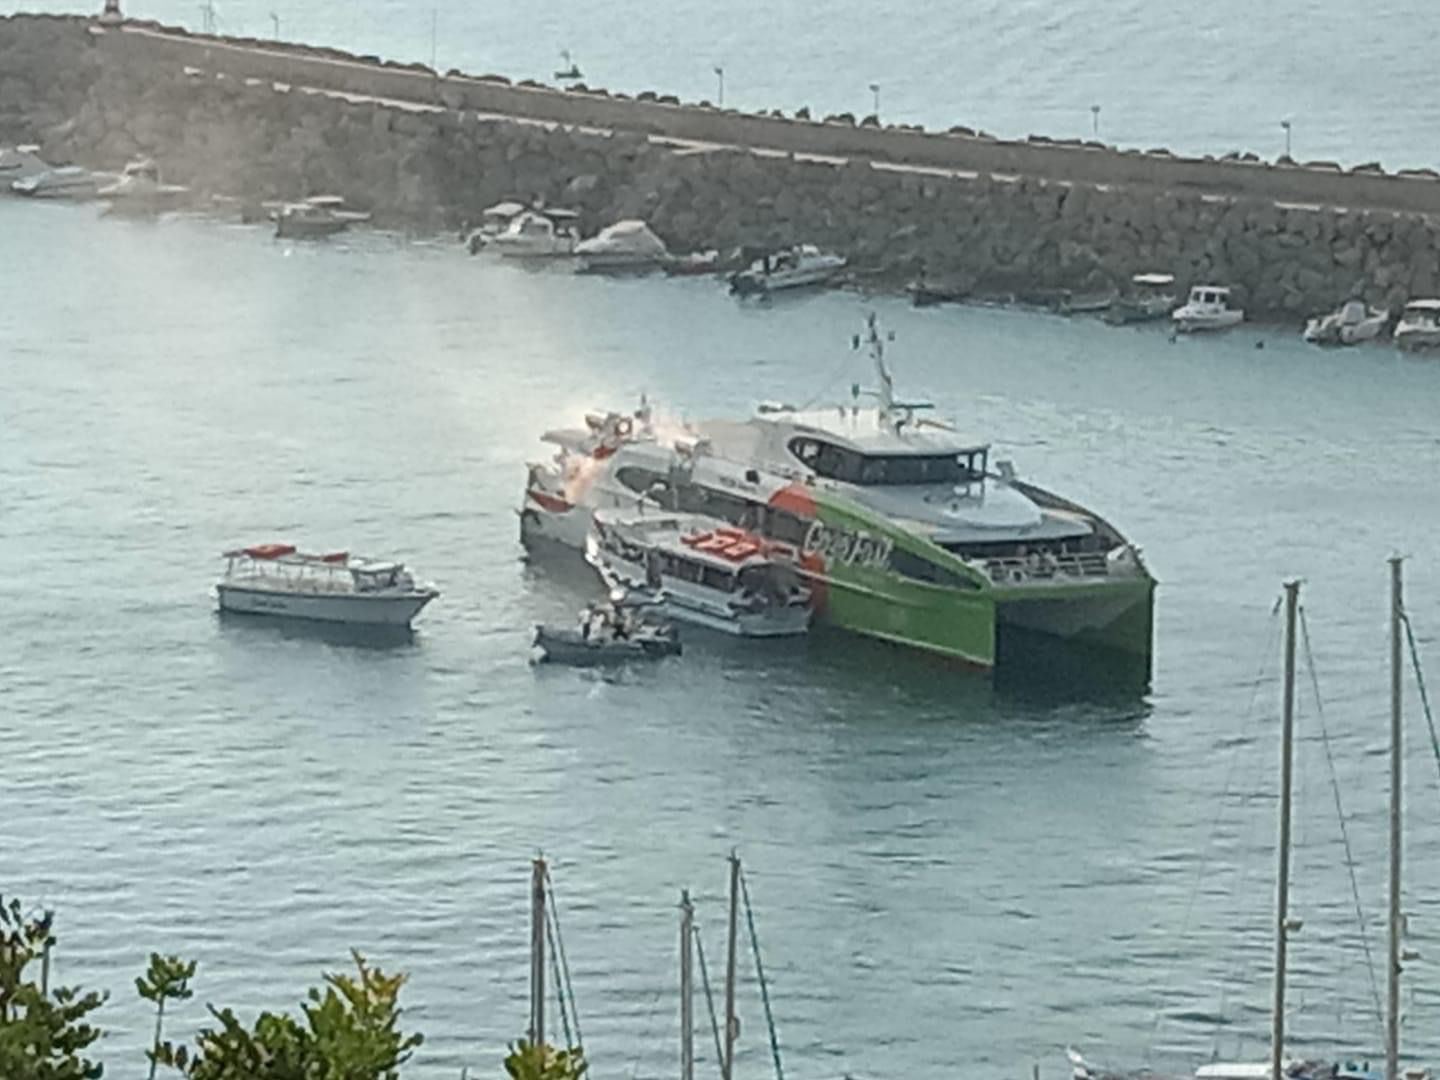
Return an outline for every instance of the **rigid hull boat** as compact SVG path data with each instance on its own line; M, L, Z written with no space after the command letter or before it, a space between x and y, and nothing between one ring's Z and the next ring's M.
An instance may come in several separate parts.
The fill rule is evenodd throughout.
M1212 285L1196 285L1191 289L1186 303L1174 311L1171 317L1177 331L1188 333L1223 330L1239 324L1244 318L1244 311L1230 306L1231 290L1227 287Z
M833 279L848 263L843 256L819 250L814 245L802 244L760 258L749 267L733 275L730 281L731 291L740 295L765 295L778 291L822 285Z
M664 244L644 221L631 219L620 221L608 226L595 236L580 242L574 248L579 271L604 273L633 272L657 269L668 259L668 253Z
M1352 299L1333 312L1307 320L1302 336L1306 342L1325 345L1351 345L1374 339L1382 332L1389 319L1389 310L1368 308L1362 300Z
M1173 275L1165 273L1138 273L1131 278L1131 290L1120 295L1110 307L1105 316L1107 321L1115 325L1157 320L1168 317L1176 305Z
M990 468L989 447L960 440L947 426L922 417L928 406L896 402L883 358L883 345L872 321L868 341L881 384L876 407L851 403L811 412L765 405L750 419L701 421L663 434L645 405L633 415L591 415L585 429L552 431L544 438L560 448L553 461L531 465L521 512L521 538L529 547L550 543L583 550L595 510L614 507L632 515L701 514L793 548L800 575L810 589L818 622L990 668L995 662L998 626L1009 626L1149 657L1154 582L1135 547L1098 515L1056 494L1018 479L1005 462Z
M417 584L409 571L398 562L357 558L345 553L315 555L298 552L292 544L267 543L226 552L227 568L216 588L220 609L226 612L277 616L333 623L376 626L408 626L417 614L440 593L431 585Z
M741 637L783 637L806 633L811 619L810 592L800 584L794 549L701 515L652 513L632 516L622 511L598 510L593 515L585 556L609 585L650 591L668 617Z
M1411 299L1406 305L1392 335L1396 345L1403 350L1412 351L1440 347L1440 299Z

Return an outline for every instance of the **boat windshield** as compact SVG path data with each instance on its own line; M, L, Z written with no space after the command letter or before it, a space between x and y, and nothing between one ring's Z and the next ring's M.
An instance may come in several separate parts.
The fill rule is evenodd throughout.
M790 450L801 462L821 476L829 479L868 486L890 486L948 484L965 484L983 480L987 466L988 452L985 448L975 448L957 453L929 454L868 454L807 437L791 440Z

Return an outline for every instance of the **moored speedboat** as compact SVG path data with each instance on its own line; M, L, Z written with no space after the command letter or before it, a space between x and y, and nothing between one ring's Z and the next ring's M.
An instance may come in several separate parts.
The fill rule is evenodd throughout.
M369 220L369 213L345 210L343 197L335 195L316 195L298 203L286 204L275 214L277 238L292 239L319 239L331 236L347 229L352 224Z
M100 189L117 179L113 173L97 173L79 166L62 166L18 178L11 182L11 190L17 194L33 198L77 200L88 200L96 197Z
M803 243L757 259L751 266L733 275L730 280L731 291L739 295L766 294L784 290L822 285L832 280L847 264L847 260L841 255L822 251L812 245Z
M5 191L15 191L14 185L16 181L24 180L52 170L53 166L45 162L39 155L39 147L34 145L20 145L22 146L0 148L0 183Z
M804 634L811 620L810 591L801 585L795 561L799 554L794 547L773 544L759 536L700 515L629 515L615 511L598 511L593 517L586 557L607 582L627 588L648 590L668 617L741 637L778 637Z
M1116 325L1165 319L1176 306L1173 274L1148 272L1135 274L1131 279L1130 289L1116 298L1105 314L1106 322Z
M531 464L520 516L522 540L529 546L551 543L575 549L584 545L594 513L610 508L634 517L696 513L791 548L819 620L843 629L986 667L995 664L998 627L1005 626L1100 645L1148 659L1154 584L1135 547L1097 513L1015 476L1006 462L990 468L990 446L961 439L951 427L928 417L929 405L896 401L883 357L883 341L872 317L866 339L880 382L877 407L862 406L857 395L837 406L801 411L785 405L762 405L752 418L699 421L671 428L653 422L648 405L633 415L590 416L585 429L548 432L544 439L560 448L553 462Z
M96 196L110 202L110 212L119 214L150 215L175 207L189 192L185 186L162 183L156 163L148 159L140 159L127 164L118 180L99 189Z
M578 261L577 270L584 272L632 273L657 269L669 257L665 245L644 221L631 219L620 221L603 229L595 236L579 242L573 249Z
M1404 350L1418 350L1440 347L1440 299L1421 299L1411 299L1405 306L1393 334L1395 345Z
M572 211L552 210L527 210L514 218L507 227L488 242L486 249L508 258L526 258L530 259L567 257L573 254L577 241L575 223L578 216Z
M1368 308L1361 300L1351 299L1334 312L1307 320L1302 336L1306 342L1317 344L1350 345L1374 339L1381 333L1389 319L1389 310Z
M1230 306L1231 290L1227 287L1212 285L1197 285L1192 287L1186 303L1172 313L1171 317L1176 329L1181 332L1218 331L1238 325L1244 318L1244 311Z
M277 616L334 623L381 626L406 626L439 592L433 585L417 583L410 572L399 562L358 558L343 552L319 555L301 553L291 544L267 543L224 552L226 571L216 587L220 611Z
M465 239L466 246L471 254L477 254L496 236L505 231L513 220L526 211L526 205L518 201L508 200L493 205L482 211L481 224L469 232Z

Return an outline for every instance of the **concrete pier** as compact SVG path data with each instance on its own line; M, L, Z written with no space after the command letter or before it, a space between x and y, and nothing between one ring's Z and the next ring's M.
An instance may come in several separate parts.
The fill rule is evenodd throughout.
M634 98L583 89L562 90L355 57L334 50L196 35L148 24L20 15L0 19L0 142L39 141L49 159L114 169L138 154L155 158L166 178L211 193L256 200L334 191L384 221L457 227L502 197L538 198L579 209L587 233L621 217L644 216L674 250L808 241L836 248L879 283L898 283L918 273L976 292L1027 295L1056 289L1101 290L1146 269L1173 272L1183 285L1205 281L1233 285L1253 315L1294 319L1356 296L1391 306L1440 291L1440 177L1420 170L1400 174L1232 159L1194 159L1049 140L1003 141L958 128L946 133L727 111L647 94Z

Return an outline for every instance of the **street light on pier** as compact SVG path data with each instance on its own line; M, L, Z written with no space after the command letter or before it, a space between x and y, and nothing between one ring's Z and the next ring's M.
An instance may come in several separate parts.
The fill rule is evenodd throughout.
M1101 107L1099 104L1094 104L1089 107L1092 115L1092 132L1097 138L1099 134L1099 126Z
M273 35L275 40L279 40L280 36L280 18L277 13L271 11L270 15L273 25Z
M713 71L717 78L717 107L723 107L724 103L724 67L717 65L713 67Z
M1289 119L1284 119L1279 122L1285 133L1285 160L1292 160L1291 148L1291 140L1292 124Z
M880 84L877 82L870 82L869 87L873 96L873 114L878 125L880 117Z

